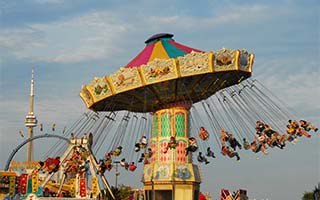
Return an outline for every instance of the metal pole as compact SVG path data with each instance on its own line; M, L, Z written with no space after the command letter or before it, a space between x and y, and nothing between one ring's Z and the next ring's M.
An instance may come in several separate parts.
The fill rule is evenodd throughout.
M115 169L116 167L115 172L115 187L117 190L118 186L118 177L120 174L118 171L118 163L119 165L120 161L114 161L115 165Z

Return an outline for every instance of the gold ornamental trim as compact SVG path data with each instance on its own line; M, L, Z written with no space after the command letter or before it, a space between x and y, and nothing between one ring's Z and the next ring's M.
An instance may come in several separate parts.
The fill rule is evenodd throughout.
M238 71L252 73L252 68L254 60L254 54L249 54L245 49L241 50L232 50L224 48L215 52L192 52L180 57L169 59L155 59L145 65L133 68L121 68L114 73L100 78L96 78L88 84L82 87L80 95L87 107L90 108L97 103L103 100L121 93L147 86L151 86L153 84L176 79L183 77L187 77L205 74L209 74L233 71Z

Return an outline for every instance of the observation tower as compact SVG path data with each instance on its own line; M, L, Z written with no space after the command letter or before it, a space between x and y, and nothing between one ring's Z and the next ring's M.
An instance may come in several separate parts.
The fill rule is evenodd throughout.
M29 111L25 119L25 125L28 129L28 138L32 138L33 136L33 128L37 126L37 120L35 115L34 114L34 67L32 67L32 76L30 86L30 96ZM27 156L26 161L29 162L33 161L33 143L32 141L27 144Z

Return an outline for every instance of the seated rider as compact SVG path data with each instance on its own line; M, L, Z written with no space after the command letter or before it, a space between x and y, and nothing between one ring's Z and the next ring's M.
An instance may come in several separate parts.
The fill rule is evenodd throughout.
M177 145L176 139L173 135L172 137L171 135L170 140L168 144L168 148L173 149L175 149Z
M276 132L267 124L264 125L265 128L263 132L261 133L263 133L268 137L270 137Z
M265 124L260 121L257 121L256 124L256 129L255 127L256 131L256 134L260 134L259 133L264 131L265 127Z
M186 157L189 153L190 152L195 152L198 148L197 142L195 138L193 137L189 137L191 138L188 138L189 145L186 149Z
M152 157L153 153L151 148L148 148L146 152L141 154L141 156L138 162L142 162L143 160L147 160L147 159Z
M220 137L221 145L224 146L225 146L225 142L228 141L229 137L228 131L227 133L224 129L221 129L220 132Z
M105 172L107 167L103 161L101 159L99 163L99 168L98 172L102 175L104 175Z
M135 171L135 170L137 167L134 162L131 162L129 165L129 170L131 171Z
M216 158L213 151L212 151L210 147L208 147L207 150L206 156L214 158Z
M297 130L299 127L299 125L296 120L290 120L292 119L288 120L289 124L295 129Z
M207 140L209 136L208 132L207 131L204 127L200 127L200 133L199 131L198 136L203 140Z
M110 152L111 155L114 156L119 156L122 152L122 146L118 146L115 151Z
M257 137L255 137L255 139L251 144L251 149L254 153L258 153L260 151L262 152L266 155L268 155L268 152L266 152L264 147L263 146L259 141Z
M287 125L287 133L290 135L295 137L296 135L297 130L291 125L289 125L291 124Z
M267 138L267 143L272 149L274 146L278 146L279 148L283 148L280 146L279 147L278 141L278 140L274 134L272 136Z
M318 127L317 129L315 126L304 120L300 120L299 123L300 123L300 127L302 127L305 131L309 131L312 130L316 132L318 131Z
M250 148L251 146L250 145L247 141L246 138L243 138L243 146L245 150L251 149Z
M300 126L297 130L297 136L301 137L302 136L304 135L305 137L310 138L311 136L311 134L310 134L301 127Z
M221 154L224 156L228 155L227 154L227 147L226 146L222 146L221 149Z
M238 146L240 150L242 147L240 143L239 143L235 137L231 134L229 134L229 138L228 141L230 145L233 149L235 151L236 151L236 147Z
M266 135L262 132L260 133L259 133L258 137L259 135L258 139L259 143L264 147L265 150L267 148L266 143L267 143L267 139Z
M175 136L171 136L166 148L164 148L166 149L162 152L167 153L168 149L175 149L177 145L176 139Z
M138 144L137 142L135 145L135 151L137 152L142 149L144 149L147 145L147 140L146 136L142 136Z
M206 157L202 155L202 151L201 153L200 151L197 157L197 160L202 163L203 162L205 162L205 164L211 163L206 159Z
M129 167L129 165L125 160L125 158L123 158L120 162L120 166L124 167L127 171Z
M226 147L226 151L228 156L231 158L236 157L237 159L237 161L241 159L240 158L239 154L231 149L229 148L231 147Z
M106 165L108 165L112 163L112 160L111 153L107 153L106 155L105 153L105 161L104 161Z

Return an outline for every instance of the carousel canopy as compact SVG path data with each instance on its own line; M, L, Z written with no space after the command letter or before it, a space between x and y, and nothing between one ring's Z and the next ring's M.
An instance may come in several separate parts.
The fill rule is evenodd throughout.
M90 83L84 86L81 91L80 95L89 109L96 111L109 111L126 110L138 112L153 112L159 109L167 107L169 104L184 101L188 101L194 103L207 98L221 89L238 83L251 76L251 72L254 55L248 53L245 49L239 50L222 49L215 52L206 52L183 45L176 42L172 39L173 35L166 33L160 33L153 36L146 40L146 46L134 59L114 73L100 78L96 78Z
M126 65L126 68L138 67L138 66L147 64L149 62L155 59L156 58L161 59L165 59L176 58L180 56L183 56L193 51L196 52L203 52L203 51L196 49L180 44L176 42L172 39L173 35L171 34L165 33L162 33L154 35L145 41L146 45L146 47L131 61Z

